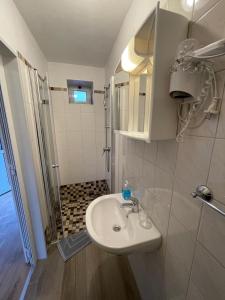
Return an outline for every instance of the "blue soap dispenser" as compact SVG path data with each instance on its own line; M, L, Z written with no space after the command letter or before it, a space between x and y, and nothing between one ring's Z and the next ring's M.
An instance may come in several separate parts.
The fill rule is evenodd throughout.
M131 189L127 180L125 180L122 190L122 196L124 200L129 200L131 197Z

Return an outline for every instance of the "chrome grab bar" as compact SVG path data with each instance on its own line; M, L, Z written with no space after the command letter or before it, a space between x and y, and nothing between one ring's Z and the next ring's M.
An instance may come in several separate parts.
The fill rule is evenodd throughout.
M220 214L224 216L225 216L225 211L224 211L220 209L212 203L213 199L213 195L211 191L207 186L203 185L199 185L198 187L197 185L196 191L191 193L192 197L198 199L216 211Z

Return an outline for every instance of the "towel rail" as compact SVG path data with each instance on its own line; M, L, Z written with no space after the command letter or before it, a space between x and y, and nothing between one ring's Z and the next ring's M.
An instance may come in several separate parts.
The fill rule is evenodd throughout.
M216 211L223 216L225 216L225 211L222 210L212 203L213 199L213 195L211 191L207 186L203 185L199 185L198 187L197 185L196 191L191 193L192 197L195 198L199 199L201 201L205 204L212 208L212 209Z

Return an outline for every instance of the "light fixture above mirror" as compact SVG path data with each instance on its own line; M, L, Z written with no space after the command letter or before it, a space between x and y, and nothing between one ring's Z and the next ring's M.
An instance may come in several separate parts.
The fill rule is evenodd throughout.
M147 67L150 62L149 57L145 57L138 55L135 51L135 38L132 38L125 49L124 50L121 57L121 66L124 71L130 73L134 75L137 75L141 73L146 70L146 74L147 72Z

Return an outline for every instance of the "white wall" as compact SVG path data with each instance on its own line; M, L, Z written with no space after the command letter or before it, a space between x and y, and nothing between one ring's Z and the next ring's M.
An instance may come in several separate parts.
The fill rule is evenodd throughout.
M51 91L53 107L53 112L55 127L57 148L60 168L59 169L60 173L61 185L104 179L105 160L102 154L104 143L104 109L103 104L104 94L93 94L94 105L87 104L83 105L73 104L69 104L68 94L67 91ZM94 90L104 90L105 77L103 68L99 68L75 65L55 63L49 63L48 66L50 86L67 88L67 79L94 81Z
M0 18L1 22L0 31L0 38L8 44L14 51L18 51L31 63L33 67L37 68L40 74L45 74L47 67L47 62L44 56L37 43L19 12L12 0L0 0Z
M0 29L0 40L10 48L15 54L18 51L27 59L32 66L36 68L41 75L45 74L47 70L47 62L43 54L34 38L21 15L20 14L12 0L0 0L0 20L1 24ZM36 192L35 187L41 188L34 179L33 186L30 183L31 178L35 177L35 170L31 167L28 155L24 155L23 151L18 159L25 165L30 165L30 174L29 178L24 180L25 188L30 191L29 197L30 205L26 208L31 212L32 228L36 242L37 254L40 259L46 257L46 253L42 220L46 221L46 216L39 214L40 209L46 211L46 207L43 202L43 207L40 207L39 198ZM17 97L19 107L23 110L23 101L26 101L21 97ZM21 133L31 144L32 137L27 135L24 129ZM18 132L15 132L16 136L19 137ZM21 138L18 142L23 143ZM30 145L27 145L27 149L29 149ZM35 208L33 211L32 204ZM16 122L15 117L13 122ZM18 75L14 75L14 77Z

